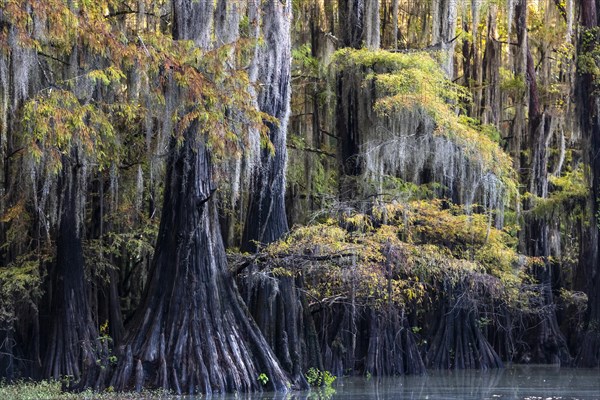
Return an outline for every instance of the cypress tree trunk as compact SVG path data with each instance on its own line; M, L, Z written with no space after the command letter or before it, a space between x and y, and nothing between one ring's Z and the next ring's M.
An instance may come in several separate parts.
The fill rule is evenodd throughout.
M439 313L440 317L428 348L425 361L427 366L436 369L469 369L476 368L480 369L499 368L503 366L501 359L483 334L477 323L478 314L477 306L466 299L465 292L471 290L468 282L461 282L454 288L447 287L442 290L445 294L440 301Z
M346 47L359 48L363 46L373 50L380 48L380 16L379 11L380 7L379 0L338 0L339 36L341 42L340 47Z
M364 39L365 45L368 49L377 50L380 46L380 7L379 0L366 0L365 9L365 22Z
M509 149L513 158L513 163L515 171L519 174L521 173L522 157L523 137L526 137L525 115L525 107L528 100L528 92L525 90L522 94L518 93L513 100L515 103L515 114L512 122ZM526 66L527 62L525 49L527 45L526 14L527 7L524 1L515 5L515 15L514 20L516 28L517 38L517 46L509 46L509 51L514 64L514 72L516 76L526 79ZM514 21L508 21L510 27ZM525 248L520 248L520 251L524 252ZM524 243L521 239L519 243Z
M107 272L108 280L98 279L96 283L98 289L96 318L99 326L108 321L108 332L115 345L120 344L124 333L124 325L119 294L119 273L116 269L111 269ZM104 237L105 227L104 221L107 205L104 198L104 187L108 185L102 172L100 172L92 184L93 189L92 198L92 209L93 209L91 221L92 227L90 230L89 237L98 240L106 246Z
M582 367L598 367L600 363L600 269L598 253L599 239L597 214L599 207L598 203L600 196L600 159L598 155L600 151L600 102L598 98L598 88L592 71L579 68L577 76L576 86L578 113L585 144L589 150L584 155L590 165L591 195L591 218L588 237L585 241L580 262L583 266L583 270L591 272L588 289L588 306L587 325L576 364ZM597 5L595 0L581 0L581 21L582 29L579 40L578 49L578 57L590 55L586 53L596 51L600 43L600 36L597 31L598 27Z
M258 273L254 266L242 281L244 289L244 297L254 318L265 338L275 353L283 368L289 375L295 389L308 389L308 384L303 374L311 367L322 369L321 357L317 334L304 292L304 284L301 276L296 278L287 276L268 276Z
M396 50L398 50L398 26L399 4L399 0L392 0L392 48Z
M340 30L339 37L341 41L341 47L345 47L360 48L362 43L364 23L363 19L365 8L364 0L338 0L338 8L339 28Z
M363 85L363 71L356 71L352 69L347 69L337 72L335 85L336 95L336 107L334 117L335 128L337 139L337 150L339 166L339 196L341 200L349 202L360 201L361 194L370 196L372 193L361 193L360 177L365 171L364 151L363 147L368 139L368 135L372 130L375 117L373 107L376 97L375 84ZM370 50L378 50L381 44L380 23L380 0L338 0L340 38L339 47L350 47L356 49L364 47ZM394 36L397 38L397 28Z
M350 200L355 199L358 194L358 187L357 178L364 170L364 166L360 156L360 147L362 143L361 132L360 126L361 122L360 110L362 102L369 102L369 96L361 97L361 83L353 71L344 70L339 72L336 78L336 93L335 128L337 132L338 139L338 151L340 162L339 195L342 200ZM365 106L370 108L370 103Z
M340 166L339 177L339 195L341 199L347 201L355 200L359 193L358 178L364 171L364 162L360 154L360 148L363 143L365 131L360 128L371 126L368 117L368 111L372 106L373 99L370 90L375 88L365 89L361 87L361 80L354 71L342 70L336 75L336 96L335 127L338 138L338 154ZM365 24L365 19L371 17L373 5L369 2L370 15L365 15L365 0L338 0L340 35L340 47L362 48L363 38L367 36L366 31L373 29L373 23ZM368 36L373 37L372 31Z
M359 315L357 315L355 308L348 304L335 304L331 306L320 310L315 315L315 320L320 337L324 368L333 374L339 376L345 375L346 371L360 372L365 370L356 364L357 343L362 344L357 337L357 322Z
M264 148L260 150L260 160L253 172L248 211L242 239L242 250L255 251L258 244L270 243L280 238L288 229L285 207L285 177L287 157L286 141L288 120L290 107L291 53L290 29L291 19L291 0L286 1L284 5L277 1L264 1L262 7L262 32L265 43L258 49L255 64L257 75L256 80L261 86L257 99L259 109L277 119L277 125L268 121L269 135L274 151Z
M445 54L446 59L444 60L443 67L449 80L453 78L453 61L455 41L457 16L458 10L458 0L433 0L432 5L432 36L431 45L439 47Z
M89 286L86 281L83 250L85 193L87 184L85 171L87 162L84 150L75 142L71 144L69 154L63 155L61 161L62 169L59 174L57 182L59 219L56 243L56 263L51 273L51 286L48 291L50 310L49 335L41 340L46 340L42 371L42 377L58 379L69 375L75 379L69 385L84 385L88 376L87 372L105 366L107 362L110 342L101 339L92 312ZM75 80L80 74L79 63L87 58L86 50L73 43L68 63L63 66L63 77ZM69 10L75 14L79 12L77 3L68 2ZM81 93L86 90L75 84L73 93Z
M256 251L257 247L277 240L288 231L288 226L285 205L285 177L287 157L286 138L290 107L291 53L290 31L292 2L288 0L283 4L277 1L264 1L261 8L263 45L258 48L254 62L256 81L262 86L256 97L259 109L277 119L278 124L268 123L269 137L275 152L265 148L260 150L260 158L252 173L252 178L249 203L242 241L242 250ZM308 348L317 347L316 335L310 333L314 328L310 314L304 311L305 297L301 289L302 282L291 277L278 277L262 279L262 275L256 275L257 268L253 265L243 281L246 302L261 331L280 361L282 366L289 374L294 387L300 389L309 388L303 374L308 367Z
M420 374L425 373L425 366L420 354L416 340L412 331L408 325L404 312L393 308L381 311L369 310L367 319L368 335L366 339L368 343L365 366L365 373L377 376L393 376L409 374Z
M184 133L182 143L174 136L170 139L162 217L148 284L142 303L132 321L131 328L124 342L116 371L109 382L99 372L96 387L112 386L117 390L159 387L170 389L178 393L204 393L261 390L258 375L265 373L269 379L267 388L286 392L289 381L264 338L245 307L227 266L225 250L222 242L214 193L215 187L212 177L211 156L201 132L211 127L201 127L195 120ZM174 39L190 39L203 46L210 36L212 16L212 1L174 0ZM170 86L168 96L182 97Z
M498 10L497 6L492 4L489 9L487 27L487 35L482 65L482 80L485 84L485 88L481 100L481 106L480 117L483 123L492 124L498 129L500 128L501 112L500 78L501 52L501 47L497 40L497 22Z
M0 377L7 382L11 383L15 377L15 366L14 341L14 334L12 326L8 326L7 329L0 329L0 352L2 355L0 358Z
M63 155L63 167L58 180L60 219L56 244L56 262L51 273L50 312L51 318L48 332L43 370L43 377L57 379L67 375L79 380L83 370L92 367L99 358L100 349L97 340L99 336L98 331L93 321L88 301L88 293L85 280L82 240L82 227L79 219L78 204L82 180L82 168L77 163L77 153L75 149L71 153L73 160Z
M27 235L28 239L15 237L10 232L20 220L27 219L29 213L20 214L14 218L5 218L11 208L17 206L28 194L30 185L24 184L25 176L29 173L20 154L19 132L22 121L21 109L24 103L42 84L37 66L39 62L37 53L31 49L22 47L19 40L19 32L5 13L0 12L0 30L4 33L0 55L0 270L8 267L17 260L19 256L31 251L39 253L40 244L39 235L40 222L35 210L26 210L33 211L31 227ZM9 380L18 375L39 374L41 366L39 350L39 307L32 306L31 310L13 309L14 315L5 315L0 322L0 376ZM8 300L16 303L22 299ZM22 338L27 338L30 342L25 342ZM17 228L17 232L25 232Z
M558 325L553 294L553 267L549 260L550 253L549 240L549 226L544 217L539 217L532 213L528 213L524 229L524 237L527 254L536 257L541 257L544 261L544 265L535 268L534 275L540 284L542 312L539 323L534 323L533 346L533 357L537 362L560 363L568 365L571 361L566 341ZM548 198L548 179L546 146L550 117L545 115L541 108L536 79L535 67L528 41L526 38L524 42L526 57L526 74L529 96L528 146L531 151L531 155L528 191L541 199ZM518 15L526 12L525 8L526 4L517 6ZM529 202L525 205L525 211L531 210L534 205ZM521 19L526 20L526 16Z
M125 353L121 356L119 366L110 384L118 390L133 388L137 390L144 386L169 388L178 393L186 393L260 390L258 375L264 372L269 378L269 388L276 390L287 390L288 381L269 347L244 306L226 266L226 258L218 224L216 206L212 196L214 188L211 178L210 156L201 138L197 138L192 128L185 134L185 142L179 147L175 138L171 139L163 213L151 274L144 300L132 323L132 329L126 340Z
M334 304L315 311L316 326L320 336L324 368L336 375L341 376L350 374L363 375L368 373L379 376L387 376L417 374L425 373L425 365L421 357L415 337L402 310L392 307L379 310L375 310L369 307L353 305L348 298L348 304Z

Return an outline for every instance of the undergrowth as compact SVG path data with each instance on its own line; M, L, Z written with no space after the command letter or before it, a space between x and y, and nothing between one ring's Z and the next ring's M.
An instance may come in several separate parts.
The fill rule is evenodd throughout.
M0 399L37 400L85 400L89 399L100 400L146 399L175 399L175 396L166 391L158 390L144 390L139 393L135 392L117 393L109 390L102 392L95 392L91 390L87 390L79 393L65 392L61 389L62 384L58 381L50 381L44 380L39 382L29 381L20 381L9 384L5 382L0 382Z

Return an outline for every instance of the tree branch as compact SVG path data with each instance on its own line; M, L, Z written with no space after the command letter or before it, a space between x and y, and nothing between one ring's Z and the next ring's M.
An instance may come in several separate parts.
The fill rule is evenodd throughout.
M327 261L350 257L354 256L354 253L347 253L329 254L321 255L301 254L297 254L277 256L270 256L265 253L258 253L251 256L240 256L245 259L235 267L233 271L234 275L237 275L249 266L255 264L266 263L269 258L278 259L289 259L301 261Z
M336 158L336 154L323 150L315 148L305 147L299 147L293 144L289 143L288 142L287 147L293 149L298 150L315 153L325 155L329 157Z
M37 54L44 57L49 58L56 61L61 63L65 65L70 65L69 63L63 60L51 55L45 53L40 51L38 51Z

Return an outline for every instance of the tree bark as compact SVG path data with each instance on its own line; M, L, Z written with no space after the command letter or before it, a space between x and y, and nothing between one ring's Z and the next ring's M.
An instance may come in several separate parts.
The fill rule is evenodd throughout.
M379 0L365 0L365 22L364 37L365 47L371 50L377 50L380 46L380 7Z
M213 192L217 189L213 181L211 156L202 133L210 127L202 127L196 119L183 133L183 143L179 143L175 135L170 139L162 217L149 279L143 300L131 323L131 327L121 349L117 367L110 380L104 379L100 371L97 387L113 386L117 390L134 389L138 391L143 387L156 387L170 389L177 393L247 392L261 390L259 375L264 373L269 379L267 388L279 391L287 391L290 385L288 378L244 305L227 265ZM176 40L192 40L205 47L205 35L211 30L195 25L212 24L212 1L173 0L174 21L173 34ZM185 98L170 82L166 96Z
M118 390L145 386L169 388L178 393L202 393L260 390L258 375L264 372L269 378L269 388L281 391L287 390L288 380L257 327L248 314L226 267L226 258L220 235L215 203L211 198L214 188L211 178L210 156L202 140L190 130L186 135L184 143L179 150L175 139L171 140L163 214L149 283L145 298L132 324L133 328L127 338L124 356L110 384ZM136 377L132 375L135 361Z
M258 50L254 65L257 69L257 81L261 86L257 101L260 110L276 118L278 123L268 122L269 138L275 151L266 148L260 149L260 159L253 172L249 203L242 241L242 251L256 251L258 246L275 241L288 231L287 217L285 207L285 178L287 158L286 138L290 107L291 85L291 43L290 38L291 0L284 5L277 1L265 1L262 6L262 32L265 42Z
M490 5L488 16L486 43L482 63L482 80L485 85L483 96L482 94L480 117L483 123L492 124L498 129L500 129L501 112L500 77L501 53L501 48L497 40L497 22L498 10L496 5Z
M260 85L257 101L260 110L276 118L278 124L268 123L269 138L274 148L274 153L265 148L261 149L257 165L252 172L249 203L242 241L242 250L255 252L261 246L278 240L289 230L285 206L285 179L287 156L286 142L291 90L291 52L290 29L292 5L290 0L283 5L275 1L267 1L262 4L262 36L265 43L258 49L255 61L256 80ZM307 348L311 347L310 327L314 325L309 314L304 312L305 296L302 290L302 282L291 277L270 277L266 279L255 268L251 268L242 283L246 302L261 331L280 361L283 369L288 373L295 388L307 390L308 386L303 374L310 367Z
M468 301L456 300L463 297L463 292L470 290L467 283L461 283L456 289L445 288L444 295L441 300L439 309L440 317L425 358L425 362L428 367L436 369L487 369L504 367L501 359L483 334L477 322L478 314L476 306Z
M338 35L341 41L341 47L361 48L363 37L364 21L363 17L365 12L365 7L364 0L338 0L338 12L340 33Z
M393 49L398 50L398 27L399 5L399 0L392 0L392 45Z
M289 375L295 389L308 389L308 384L304 376L305 372L311 367L322 369L321 355L312 317L309 311L301 277L296 278L285 276L266 276L256 271L252 266L242 281L244 298L255 320L265 338L275 353L283 368Z
M590 197L591 219L588 230L589 240L585 240L580 263L583 270L592 272L589 278L587 321L585 332L576 364L582 367L598 367L600 363L600 270L598 249L600 244L600 236L598 230L598 219L600 191L600 138L600 100L598 96L598 86L595 82L596 78L591 71L580 68L577 75L576 88L579 120L585 144L589 150L583 155L590 167L590 178L591 184ZM600 36L597 31L598 27L597 4L595 0L581 0L581 28L577 52L579 57L588 56L600 46Z
M365 366L365 373L377 376L392 376L425 373L425 365L422 359L413 333L408 324L403 311L392 308L380 311L369 310L367 319L368 325L367 352Z
M385 376L419 374L425 373L425 366L422 359L413 333L402 311L394 307L377 311L369 307L358 306L354 307L350 304L335 304L315 311L315 320L323 351L323 364L325 369L339 376L351 374L363 375L367 373L378 376Z
M336 107L335 116L336 128L338 139L338 152L340 160L339 195L342 200L349 200L356 199L358 192L357 177L362 174L364 169L363 162L360 156L361 136L363 133L360 129L361 124L360 117L360 112L361 102L371 100L366 95L363 99L361 95L361 82L354 71L343 70L339 72L336 78Z
M47 378L59 379L65 376L71 376L77 380L81 377L83 371L94 366L99 359L100 349L97 341L99 334L92 317L88 301L88 293L85 277L82 241L82 227L79 220L77 203L81 190L81 167L77 162L77 152L74 148L71 152L71 157L63 156L63 165L58 182L60 218L56 243L56 261L51 274L51 287L50 306L51 318L46 339L46 348L42 375Z
M446 74L449 79L453 78L454 70L453 63L458 7L458 0L432 0L432 35L431 46L438 46L445 54L445 59L442 65Z
M525 247L528 255L543 258L544 265L536 268L533 272L540 285L542 306L544 311L539 315L540 321L532 325L536 327L532 336L533 357L535 361L540 362L570 364L571 359L566 341L559 327L556 314L553 292L553 267L549 259L550 255L548 221L543 217L537 216L533 213L528 213L525 221L524 230ZM526 60L526 79L528 90L528 134L527 141L531 154L527 186L529 192L541 199L548 198L548 179L546 145L550 118L542 109L536 79L536 74L534 62L528 40L524 38L523 42ZM521 4L516 7L519 24L526 20L525 11L526 4ZM535 204L528 200L524 206L525 211L530 211Z

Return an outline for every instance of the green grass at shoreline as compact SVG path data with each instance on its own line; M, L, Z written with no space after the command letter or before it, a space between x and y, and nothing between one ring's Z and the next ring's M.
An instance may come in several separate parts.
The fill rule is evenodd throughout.
M37 382L31 381L19 381L9 384L4 382L0 382L0 399L7 400L82 400L92 399L97 400L154 399L174 399L178 397L167 392L159 391L147 391L145 390L140 393L133 392L119 393L106 391L104 392L96 392L89 390L79 393L63 392L61 389L61 382L57 381L41 381Z

